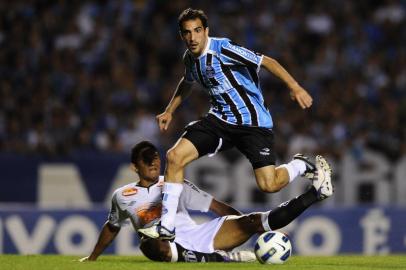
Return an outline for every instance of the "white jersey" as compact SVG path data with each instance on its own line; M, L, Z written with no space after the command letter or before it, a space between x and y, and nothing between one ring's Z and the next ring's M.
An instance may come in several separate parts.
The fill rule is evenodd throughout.
M163 176L160 176L159 181L148 188L137 185L137 183L131 183L115 190L112 197L112 204L108 219L110 224L119 228L126 223L129 218L133 226L136 231L141 228L148 227L155 221L159 220L161 216L162 202L162 198ZM183 184L183 190L180 197L174 226L178 229L195 227L197 225L190 216L187 210L198 210L205 213L209 210L213 197L209 194L201 190L190 182L185 180Z

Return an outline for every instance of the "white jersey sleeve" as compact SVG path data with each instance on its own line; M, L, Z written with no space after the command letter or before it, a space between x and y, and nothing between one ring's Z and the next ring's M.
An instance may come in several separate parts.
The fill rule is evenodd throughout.
M108 221L112 226L117 227L122 227L122 226L127 224L129 222L125 221L130 217L127 214L127 212L122 210L119 206L119 204L117 200L117 190L113 193L111 202L112 202L109 214L108 215Z
M192 210L197 210L202 212L206 212L209 211L210 206L213 199L213 196L202 190L192 183L186 180L185 179L183 186L184 186L183 191L180 198L180 202L182 202L187 209Z

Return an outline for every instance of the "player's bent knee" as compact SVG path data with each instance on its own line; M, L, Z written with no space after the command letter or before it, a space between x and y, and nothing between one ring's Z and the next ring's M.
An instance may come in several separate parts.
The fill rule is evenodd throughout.
M258 185L260 190L264 192L270 193L274 193L277 192L282 189L282 186L278 185L272 180L265 180L261 181L258 181Z
M154 239L146 239L141 242L140 249L145 256L149 259L155 261L161 261L170 262L171 260L171 255L169 245L167 241L165 241Z
M244 228L244 230L249 232L252 233L262 232L263 231L262 220L261 222L261 217L260 215L256 213L251 213L253 214L244 215L246 216L242 217L240 223L242 228Z

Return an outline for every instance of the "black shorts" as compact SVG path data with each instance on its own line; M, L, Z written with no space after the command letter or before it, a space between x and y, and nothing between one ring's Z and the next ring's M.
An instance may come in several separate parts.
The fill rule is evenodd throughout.
M197 149L200 157L209 154L209 155L235 147L249 159L254 169L270 165L275 165L274 140L274 136L272 130L270 129L258 127L238 126L229 124L210 114L197 121L191 123L185 127L185 132L182 137L187 139L192 142Z

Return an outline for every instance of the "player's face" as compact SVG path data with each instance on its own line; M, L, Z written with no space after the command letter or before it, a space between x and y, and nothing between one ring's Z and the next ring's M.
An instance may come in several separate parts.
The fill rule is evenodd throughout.
M150 164L146 163L143 159L138 160L136 167L135 165L135 170L138 175L139 175L140 181L142 183L153 183L158 180L160 174L161 162L161 161L157 152Z
M206 46L208 39L208 33L209 31L208 26L205 30L200 19L196 18L198 19L184 21L182 25L182 29L180 32L181 37L190 52L195 56L200 56L203 52Z

